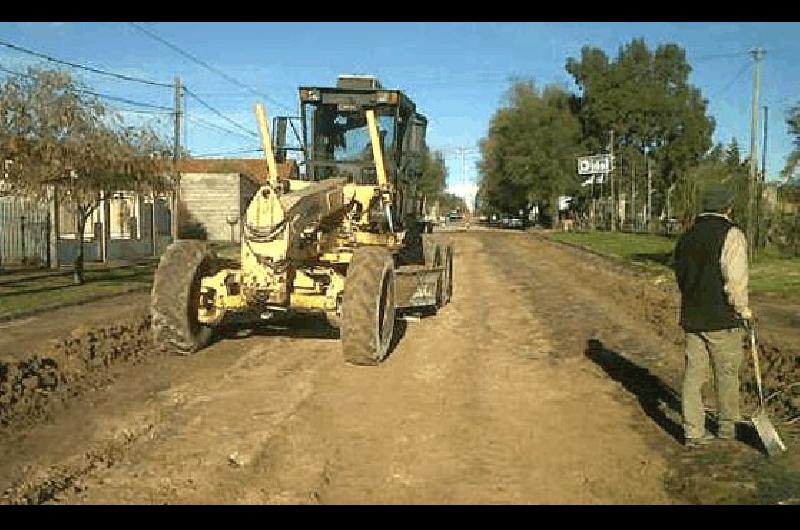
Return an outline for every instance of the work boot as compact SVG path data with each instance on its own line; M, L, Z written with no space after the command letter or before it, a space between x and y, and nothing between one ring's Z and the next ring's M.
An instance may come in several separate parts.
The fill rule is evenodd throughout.
M734 441L737 439L735 430L731 430L725 429L727 430L719 430L717 434L717 438L721 440Z
M734 441L737 439L736 432L736 422L724 422L718 426L717 431L717 438L723 440L727 440Z
M684 443L685 447L690 448L697 448L702 447L707 445L715 439L715 437L707 433L701 437L697 438L686 438Z

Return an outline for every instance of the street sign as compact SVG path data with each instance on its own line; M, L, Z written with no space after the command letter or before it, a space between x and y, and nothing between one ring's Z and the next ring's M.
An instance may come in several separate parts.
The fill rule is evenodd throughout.
M604 174L609 172L613 169L611 156L608 153L603 155L589 156L578 158L578 173L581 175Z
M583 181L581 185L583 187L597 184L601 185L605 183L606 179L606 174L600 173L602 174L594 174L590 176Z

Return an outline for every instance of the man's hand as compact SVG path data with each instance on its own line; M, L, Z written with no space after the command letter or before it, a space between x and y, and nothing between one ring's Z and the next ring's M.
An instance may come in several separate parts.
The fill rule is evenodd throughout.
M743 310L739 313L739 318L743 327L747 330L753 329L754 322L754 318L751 309L748 307Z

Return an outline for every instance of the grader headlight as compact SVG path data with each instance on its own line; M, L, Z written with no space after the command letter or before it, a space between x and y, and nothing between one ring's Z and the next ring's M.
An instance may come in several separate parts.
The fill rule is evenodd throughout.
M321 98L319 90L313 89L309 89L301 91L301 98L306 101L319 101Z
M377 92L376 102L380 104L390 104L392 105L397 104L398 100L397 94L394 92L385 91L385 92Z

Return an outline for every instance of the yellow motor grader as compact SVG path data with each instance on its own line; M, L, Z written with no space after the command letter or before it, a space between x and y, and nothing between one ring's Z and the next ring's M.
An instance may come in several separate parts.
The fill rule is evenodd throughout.
M266 320L288 312L314 312L324 314L332 326L339 328L344 358L351 364L375 365L385 358L392 342L397 314L410 308L439 309L452 297L453 247L435 242L423 217L422 202L416 191L425 147L426 119L402 91L384 89L373 76L340 76L335 87L300 87L300 130L297 134L303 158L289 178L279 176L276 158L286 158L285 131L291 117L277 117L272 126L278 133L274 145L263 105L255 105L270 178L255 194L243 215L240 263L234 268L224 266L203 240L177 240L164 252L155 275L151 303L152 325L156 342L187 353L206 346L227 313L250 313Z

